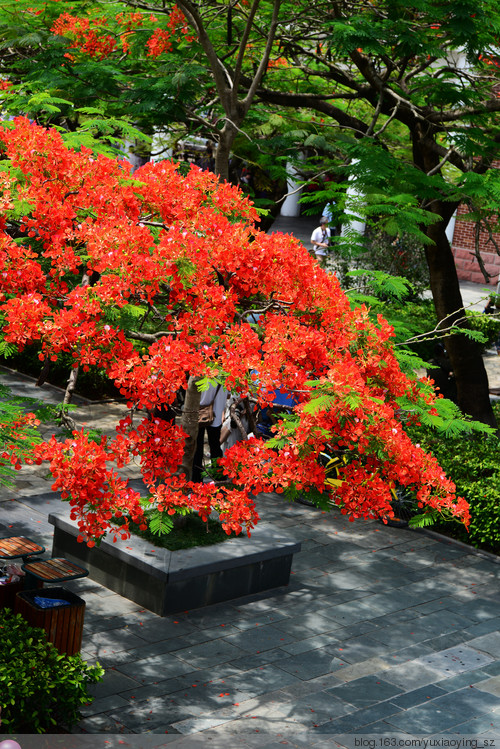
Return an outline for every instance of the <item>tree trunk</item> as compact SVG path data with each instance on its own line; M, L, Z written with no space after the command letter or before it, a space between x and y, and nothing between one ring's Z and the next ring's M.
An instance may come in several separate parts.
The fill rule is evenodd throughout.
M454 373L457 390L458 404L462 412L497 429L497 423L490 403L488 379L479 344L462 335L450 335L445 338L446 348ZM430 283L437 316L440 321L446 319L446 327L464 316L463 303L454 259L446 233L446 223L441 221L427 228L426 233L433 243L426 248L426 253L430 276ZM466 327L467 323L461 322L459 327Z
M215 155L215 174L223 181L229 181L229 162L231 149L238 130L227 121L223 129L220 133Z
M193 461L198 433L198 422L201 394L197 387L197 378L191 376L189 379L185 397L184 407L181 419L180 424L187 436L185 441L184 452L180 472L185 474L187 480L191 480Z
M437 215L440 219L423 230L433 243L426 247L426 256L429 269L430 284L437 317L439 321L446 319L446 328L465 316L455 261L446 233L447 224L458 204L435 199L426 206L427 210ZM457 403L462 412L476 420L497 428L497 423L490 403L488 377L485 369L479 344L464 335L450 335L445 338L446 349L454 374L457 391ZM422 129L421 124L417 124L412 132L413 157L416 166L427 174L439 172L439 157L428 144L426 134ZM468 327L467 321L457 322L459 327Z

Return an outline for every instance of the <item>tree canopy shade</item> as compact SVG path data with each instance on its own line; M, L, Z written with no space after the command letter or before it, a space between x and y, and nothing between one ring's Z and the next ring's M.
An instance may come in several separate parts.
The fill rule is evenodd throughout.
M280 40L289 67L287 76L265 78L258 92L262 100L289 107L308 107L325 116L319 127L317 143L333 121L343 128L335 144L345 153L348 163L342 170L366 197L364 210L392 233L409 230L420 235L425 244L431 287L438 318L452 321L462 317L462 302L454 261L446 234L447 223L462 200L470 205L477 219L497 213L500 195L500 177L494 163L500 157L498 36L500 29L500 10L496 2L421 2L412 7L390 0L374 3L364 0L357 2L333 2L328 7L315 4L310 12L319 12L307 35L285 30ZM477 344L454 334L445 341L457 382L459 403L463 410L488 423L495 424L489 400L486 376Z
M255 210L238 189L195 167L183 178L171 162L144 165L130 177L130 164L67 148L58 133L19 118L2 126L0 303L5 341L20 347L36 342L42 358L56 359L62 351L70 353L77 367L99 366L144 417L120 421L115 438L94 441L82 431L59 443L55 437L34 449L37 460L48 460L55 481L89 543L104 534L123 513L141 524L145 507L117 470L132 459L139 461L159 522L185 507L205 517L216 507L227 530L251 529L257 520L253 496L260 491L316 490L322 502L334 501L350 518L391 515L391 488L414 487L420 507L468 522L468 509L434 459L408 440L400 417L439 420L436 400L428 384L409 379L400 369L391 346L391 327L381 318L372 324L365 308L352 310L336 279L323 271L295 238L281 234L266 235L255 228ZM253 438L232 447L221 462L232 487L191 483L189 448L196 436L199 389L216 380L235 393L252 394L262 406L272 402L276 388L296 395L294 416L279 423L275 439L268 444ZM182 425L148 417L145 410L172 403L179 388L187 391ZM338 478L329 482L317 456L326 444L331 454L341 456Z
M237 137L259 149L264 131L249 126L267 121L266 137L280 132L282 122L297 119L295 134L287 133L296 153L302 148L324 160L329 151L335 155L332 170L367 198L359 208L392 233L410 231L425 242L432 291L438 319L460 320L463 307L454 261L446 234L448 222L460 202L467 202L476 217L488 222L497 209L500 195L498 170L494 168L500 149L497 45L500 29L500 10L496 0L422 0L410 7L399 0L328 0L288 2L281 0L242 0L238 2L178 0L177 4L133 0L116 4L96 1L67 4L50 0L35 10L29 0L2 4L2 72L15 86L5 82L5 104L11 112L39 113L38 121L63 125L70 143L78 127L102 134L107 129L111 142L127 109L132 122L150 134L154 127L183 123L217 140L216 172L227 177L229 152ZM451 335L445 340L457 383L459 403L464 412L494 426L487 380L478 345L463 335Z

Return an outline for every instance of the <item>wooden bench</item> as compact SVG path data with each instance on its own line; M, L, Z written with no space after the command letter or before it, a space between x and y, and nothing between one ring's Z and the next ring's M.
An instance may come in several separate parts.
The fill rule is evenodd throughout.
M30 560L21 565L22 569L26 572L27 582L26 588L34 587L30 584L33 579L41 581L44 583L59 583L80 578L89 574L88 570L64 558L53 558L48 560L36 559Z
M42 590L44 584L57 584L89 575L88 570L64 558L41 559L36 556L45 552L45 547L24 536L12 536L0 539L0 560L22 559L21 569L25 572L25 579L0 587L0 606L7 606L22 616L32 626L45 629L48 641L53 643L59 652L73 655L80 651L82 641L85 601L64 588L52 587ZM46 608L42 606L38 597L48 599L63 599L67 605Z
M0 538L0 559L11 560L21 558L25 561L31 557L45 552L45 547L26 537L22 536L11 536L13 537Z

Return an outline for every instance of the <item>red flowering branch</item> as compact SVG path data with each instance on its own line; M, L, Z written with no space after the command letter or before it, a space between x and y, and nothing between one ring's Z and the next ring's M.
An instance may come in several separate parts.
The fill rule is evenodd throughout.
M252 496L261 491L315 491L353 518L391 515L391 490L398 486L414 488L419 505L468 522L467 506L433 459L408 439L400 421L402 401L432 410L434 400L400 370L392 348L392 329L382 317L374 324L364 309L352 310L336 278L325 273L296 239L282 234L267 235L256 228L257 213L238 189L193 166L185 178L170 161L145 165L130 178L128 163L67 149L58 134L19 118L0 130L0 143L13 170L1 175L3 191L0 206L0 308L5 320L4 339L19 348L36 343L44 360L70 353L76 367L100 367L142 417L137 425L126 419L117 425L116 438L93 442L81 431L62 443L53 438L36 450L37 460L48 460L56 488L69 501L84 538L97 539L109 531L127 535L129 519L116 531L116 520L124 516L142 525L145 505L119 474L130 459L138 463L150 492L148 506L158 513L197 512L205 519L215 508L228 531L251 530L258 519ZM183 470L187 428L145 416L145 411L173 404L178 391L187 389L189 377L215 379L229 390L253 398L263 407L273 402L277 388L295 396L294 415L278 424L271 444L253 438L230 449L220 464L233 487L191 483ZM343 457L334 481L317 459L322 450ZM119 22L128 34L141 20L125 15ZM83 273L93 282L82 286Z

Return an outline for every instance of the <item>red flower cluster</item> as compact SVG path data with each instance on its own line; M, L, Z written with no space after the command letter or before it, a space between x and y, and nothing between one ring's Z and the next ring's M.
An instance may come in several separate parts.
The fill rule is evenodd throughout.
M146 24L157 23L157 19L153 16L147 18L141 12L118 13L114 19L109 20L103 17L79 17L65 12L56 20L51 29L53 33L66 38L70 41L69 48L101 60L110 56L121 46L121 50L127 54L131 51L131 41L139 28L143 28ZM186 19L178 7L174 6L166 21L166 28L156 27L146 43L146 56L156 57L172 50L172 40L192 42L195 37L189 31ZM66 53L66 57L74 61L74 54ZM109 23L117 22L114 30L109 28Z
M419 403L431 410L434 401L400 370L392 349L392 329L382 317L374 324L364 309L352 310L335 277L327 275L294 237L258 231L256 210L238 189L195 167L184 178L170 161L145 165L130 178L129 164L66 149L59 135L20 118L0 131L0 139L13 171L2 175L3 194L0 204L0 308L5 320L4 339L21 347L28 343L38 344L41 358L69 353L81 367L99 366L132 405L144 410L173 403L177 390L187 388L188 376L216 378L229 390L255 396L263 407L272 403L276 389L295 394L295 415L277 425L275 439L267 444L254 438L231 447L220 464L234 488L193 484L179 471L186 437L181 428L157 419L143 419L137 426L126 420L117 425L116 439L92 442L80 431L61 444L55 438L36 450L38 459L49 460L55 484L69 500L84 537L96 539L115 526L117 517L126 514L142 524L143 510L138 497L120 476L120 468L132 459L138 461L151 494L151 507L170 514L186 508L207 518L213 508L219 511L226 530L250 530L258 519L252 496L261 491L281 492L286 488L320 491L352 518L390 516L391 489L397 486L414 488L419 504L468 522L468 509L434 459L409 440L399 418L401 402ZM342 457L334 481L317 460L322 450ZM8 228L18 221L23 239L13 241ZM92 285L82 283L83 274L99 276ZM127 523L118 532L127 534Z
M101 27L106 27L107 22L104 17L95 19L81 18L71 15L67 13L63 13L52 26L51 31L55 34L71 39L70 48L78 50L90 56L101 60L113 53L116 48L116 40L109 34L97 33Z

